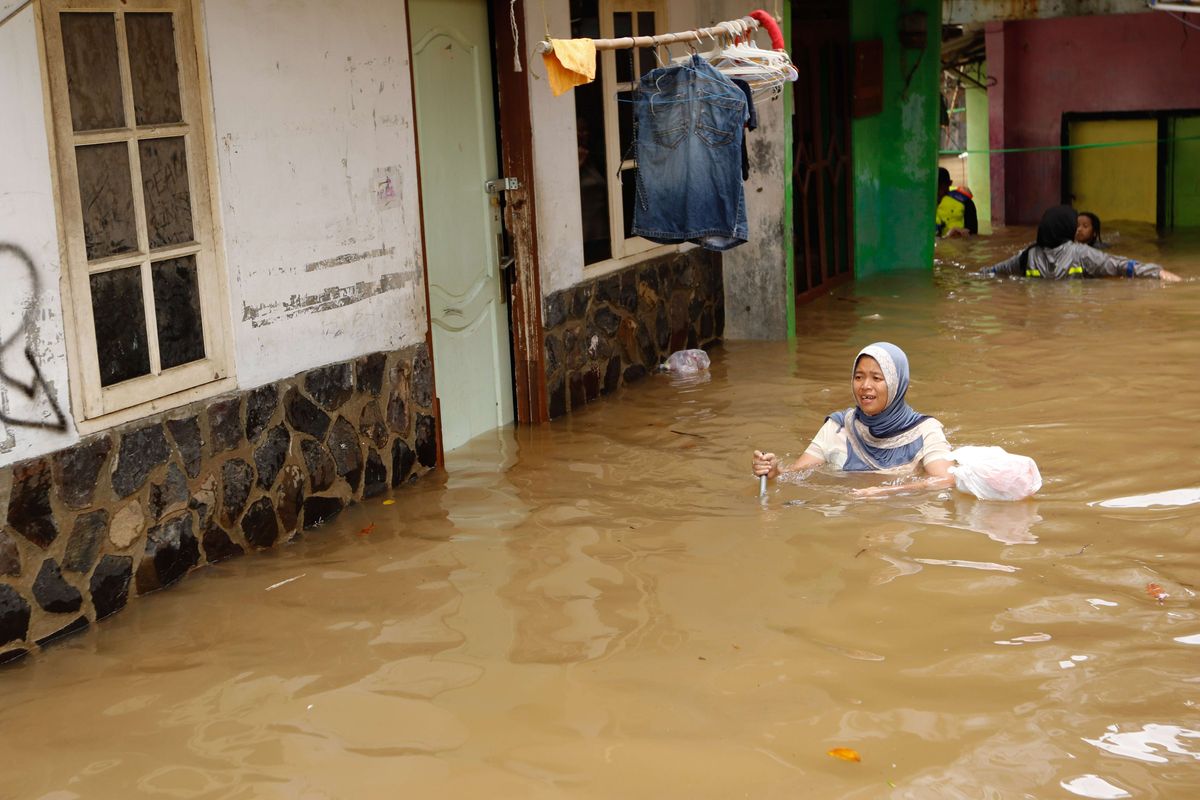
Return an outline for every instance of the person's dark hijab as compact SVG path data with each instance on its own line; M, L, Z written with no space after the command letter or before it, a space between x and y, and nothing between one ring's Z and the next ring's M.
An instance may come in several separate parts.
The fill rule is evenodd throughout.
M1044 213L1038 228L1036 244L1044 249L1052 249L1066 242L1073 241L1078 223L1078 214L1071 206L1061 205L1049 209Z
M1046 210L1038 227L1036 246L1046 249L1053 249L1067 242L1073 241L1078 222L1078 214L1073 208L1067 205L1060 205ZM1020 258L1022 269L1028 269L1028 256L1031 246L1022 251Z

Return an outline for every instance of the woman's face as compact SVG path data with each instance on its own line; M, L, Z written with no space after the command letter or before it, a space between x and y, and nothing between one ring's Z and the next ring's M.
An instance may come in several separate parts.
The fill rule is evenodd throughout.
M1091 242L1094 236L1094 231L1091 219L1087 216L1081 214L1078 218L1077 227L1075 235L1075 242L1087 244Z
M855 399L859 408L866 414L872 416L879 415L888 405L888 390L884 375L877 361L869 356L863 356L857 362L853 375L852 386Z

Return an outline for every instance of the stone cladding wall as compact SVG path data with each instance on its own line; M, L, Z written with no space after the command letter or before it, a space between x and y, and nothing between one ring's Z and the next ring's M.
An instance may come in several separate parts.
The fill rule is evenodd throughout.
M71 448L0 469L0 662L11 660L121 610L130 598L169 586L201 564L271 547L334 517L349 503L381 494L433 468L437 456L431 364L424 343L397 352L377 353L312 370L287 380L211 399L90 436Z
M699 248L644 262L552 294L544 300L545 353L550 417L557 418L652 372L675 350L708 346L721 338L724 326L724 290L720 255Z

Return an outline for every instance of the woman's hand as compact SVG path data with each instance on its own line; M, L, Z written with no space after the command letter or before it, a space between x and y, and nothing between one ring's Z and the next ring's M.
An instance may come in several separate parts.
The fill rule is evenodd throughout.
M779 459L774 453L764 453L756 450L753 454L752 459L752 468L753 474L757 477L766 476L769 478L777 477L780 473L779 464Z
M1160 280L1167 283L1181 282L1182 280L1181 276L1165 269L1160 269Z

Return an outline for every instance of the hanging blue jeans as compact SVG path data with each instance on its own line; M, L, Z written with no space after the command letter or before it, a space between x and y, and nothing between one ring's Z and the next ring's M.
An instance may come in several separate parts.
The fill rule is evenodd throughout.
M693 241L710 250L727 250L747 241L748 229L741 172L741 147L748 106L743 91L701 57L694 55L688 64L661 67L643 75L633 101L636 124L637 189L631 233L662 244Z

